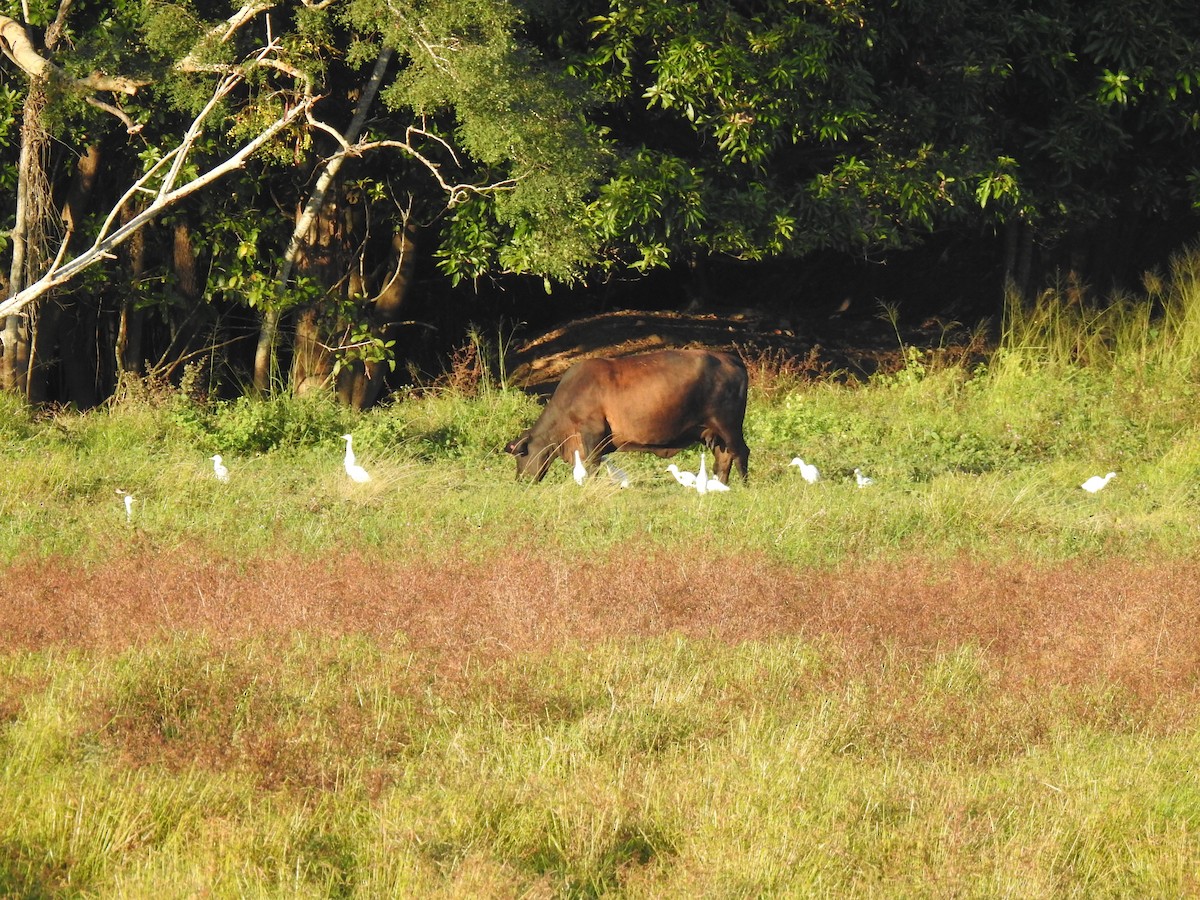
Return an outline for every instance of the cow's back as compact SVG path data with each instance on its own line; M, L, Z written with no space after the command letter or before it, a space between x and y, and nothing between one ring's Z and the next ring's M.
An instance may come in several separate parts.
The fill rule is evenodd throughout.
M604 405L604 415L617 445L672 446L692 442L699 428L719 422L740 434L744 414L748 378L742 360L730 354L701 350L672 350L616 359L594 360L606 364L588 372L589 377L600 376L604 386L598 397Z

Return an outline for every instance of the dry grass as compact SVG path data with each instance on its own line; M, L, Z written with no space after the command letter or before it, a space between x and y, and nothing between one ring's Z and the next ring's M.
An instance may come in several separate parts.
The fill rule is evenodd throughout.
M1166 694L1194 692L1200 665L1200 632L1185 626L1200 615L1200 563L1174 560L1143 564L1119 559L1048 566L918 560L856 564L829 570L797 570L762 559L682 558L648 550L608 561L568 560L526 550L475 562L422 560L398 561L347 553L320 563L288 556L247 562L214 559L197 550L127 556L87 568L56 562L19 564L0 573L0 653L60 646L114 652L183 633L201 635L216 645L299 632L325 638L357 634L390 640L401 633L414 650L432 654L454 669L468 657L484 660L623 639L675 634L732 643L790 636L834 641L870 669L886 654L920 657L967 645L980 647L1011 683L1078 685L1104 679L1148 707Z

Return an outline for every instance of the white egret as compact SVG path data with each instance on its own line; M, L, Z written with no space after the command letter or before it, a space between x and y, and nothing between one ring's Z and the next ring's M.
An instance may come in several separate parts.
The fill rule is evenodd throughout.
M114 493L123 498L125 508L127 524L132 522L132 509L136 499L123 489L117 488Z
M863 474L859 468L855 468L854 473L858 487L860 488L864 488L874 484L874 480L871 478Z
M696 476L695 486L698 493L703 494L707 493L709 480L706 469L706 463L704 451L702 450L699 470Z
M790 461L789 466L798 466L801 476L806 482L812 484L818 482L820 478L819 471L815 465L809 464L799 457L795 457Z
M352 449L352 435L346 434L341 437L346 441L346 453L344 462L344 466L348 476L356 483L364 483L370 481L370 476L363 467L357 464L356 457Z
M219 453L210 457L213 464L214 474L216 479L220 482L225 483L229 482L229 470L223 463L223 458Z
M582 486L587 478L587 469L583 464L579 450L574 450L574 457L573 477L576 484Z
M696 477L695 473L680 470L675 463L667 465L666 470L671 473L677 482L684 487L693 488L696 486Z
M728 486L715 477L709 477L707 472L705 455L702 449L701 456L701 460L699 472L695 476L695 487L699 494L705 494L711 492L724 492L729 490Z
M1105 488L1110 480L1115 477L1116 472L1110 472L1103 476L1094 476L1090 477L1080 485L1082 489L1090 493L1095 493Z
M614 464L606 455L600 459L608 472L611 481L623 488L628 488L631 482L627 473L619 467Z

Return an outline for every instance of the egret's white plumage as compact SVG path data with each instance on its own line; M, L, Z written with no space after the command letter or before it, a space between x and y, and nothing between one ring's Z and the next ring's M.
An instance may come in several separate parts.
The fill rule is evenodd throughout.
M696 477L695 473L680 470L675 463L667 465L666 469L675 479L680 485L690 488L694 488L696 484Z
M209 458L213 461L214 476L219 482L226 483L229 481L229 470L223 463L223 458L219 453Z
M854 473L858 487L863 488L874 484L874 480L863 474L859 468L855 468Z
M707 493L708 489L708 477L706 469L706 464L705 455L702 449L701 453L700 466L695 481L696 490L701 494Z
M724 492L729 490L728 486L717 478L708 476L705 453L701 450L701 459L699 471L695 476L694 486L698 493L703 494L711 492Z
M348 476L356 483L364 483L370 481L370 476L363 467L357 464L356 457L352 449L352 435L346 434L341 437L346 441L346 453L344 462L344 466Z
M573 478L576 484L582 486L587 478L587 470L582 461L580 451L575 449L574 456Z
M1079 486L1084 490L1090 493L1095 493L1105 488L1110 480L1115 477L1116 472L1110 472L1103 476L1091 476Z
M725 492L730 490L729 486L718 479L714 477L708 479L706 486L707 492Z
M794 457L788 465L798 467L802 478L808 483L816 483L820 478L819 471L816 466L805 462L802 458Z

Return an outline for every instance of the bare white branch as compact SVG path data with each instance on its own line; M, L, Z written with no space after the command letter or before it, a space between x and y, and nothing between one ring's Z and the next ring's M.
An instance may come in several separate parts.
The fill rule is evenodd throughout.
M108 91L132 95L148 82L117 76L108 76L101 73L94 73L83 78L74 78L41 55L31 43L23 25L9 16L0 14L0 42L5 54L28 75L32 78L56 79L87 91Z
M203 130L204 123L212 112L243 78L238 72L227 76L219 83L212 96L193 121L177 148L171 168L163 179L157 194L157 202L170 193L186 160L188 153Z
M342 152L346 154L361 155L372 150L383 149L398 149L425 167L448 196L447 205L452 207L463 201L471 194L480 195L499 191L515 189L517 179L512 178L486 185L480 185L469 183L452 183L446 180L442 174L440 166L422 153L410 141L388 140L361 142Z
M197 49L215 38L221 43L226 43L242 27L253 19L277 5L278 0L255 0L245 4L226 19L212 28L209 32L198 40L196 44ZM177 70L187 72L203 72L224 71L224 67L201 62L197 56L197 50L195 49L175 64Z
M102 224L91 246L64 264L61 249L57 258L39 279L0 303L0 317L18 313L51 289L68 281L97 262L113 257L113 250L131 237L146 224L187 197L243 166L251 156L274 137L306 114L318 98L308 97L289 108L227 159L178 187L173 187L184 161L201 131L204 120L215 106L219 97L214 93L214 100L196 117L180 145L161 159L126 192ZM147 184L169 163L170 168L152 203L117 228L113 227L122 208L135 194L145 191ZM218 89L227 92L234 86L223 80Z
M141 124L134 123L130 117L118 106L101 101L91 96L85 97L86 102L93 106L118 118L125 126L128 134L133 135L139 133L143 127Z

